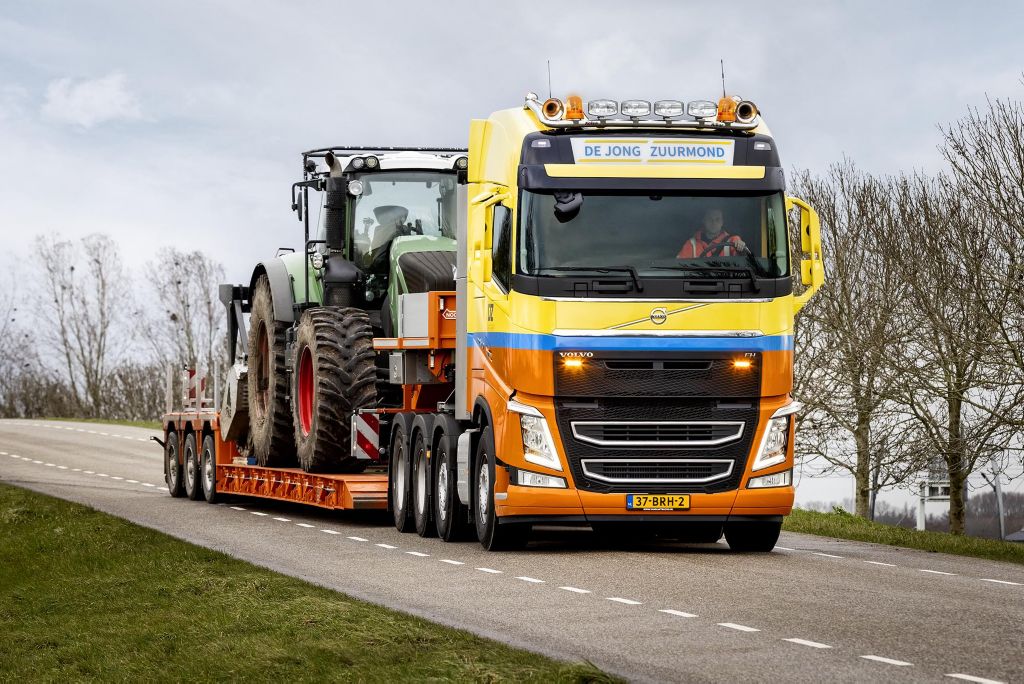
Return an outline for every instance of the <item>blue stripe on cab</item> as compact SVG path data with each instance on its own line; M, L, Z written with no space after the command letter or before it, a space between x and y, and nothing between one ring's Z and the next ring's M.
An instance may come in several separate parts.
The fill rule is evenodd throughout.
M793 339L791 335L777 335L757 337L642 337L620 336L560 336L542 334L489 332L469 333L473 343L479 346L528 350L554 351L560 350L641 351L784 351L793 349Z

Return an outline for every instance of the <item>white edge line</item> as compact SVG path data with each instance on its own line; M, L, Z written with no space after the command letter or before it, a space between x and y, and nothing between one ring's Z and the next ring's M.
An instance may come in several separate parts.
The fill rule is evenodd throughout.
M729 623L717 623L719 626L739 631L748 632L759 632L759 629L735 623Z
M860 658L874 661L896 666L900 666L904 667L908 666L912 666L912 663L883 657L874 655L861 655Z
M785 638L782 640L800 645L821 649L832 649L831 645L821 643L797 638Z
M689 618L694 618L698 615L672 609L659 609L659 612L665 613L671 615L678 617Z

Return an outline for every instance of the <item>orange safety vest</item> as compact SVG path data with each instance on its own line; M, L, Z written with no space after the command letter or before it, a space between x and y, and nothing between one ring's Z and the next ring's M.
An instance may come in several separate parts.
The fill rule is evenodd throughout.
M734 244L739 240L738 236L730 235L723 230L716 238L710 241L705 241L703 237L703 232L699 231L692 237L685 242L678 254L677 258L685 259L696 258L700 257L709 246L726 242L730 243L718 250L716 250L709 256L733 256L739 253Z

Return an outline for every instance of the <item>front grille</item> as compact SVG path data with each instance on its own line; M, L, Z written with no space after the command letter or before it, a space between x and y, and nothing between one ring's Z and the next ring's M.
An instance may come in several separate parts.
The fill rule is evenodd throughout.
M702 484L728 477L731 473L735 463L731 460L681 460L633 459L611 460L581 459L582 471L591 479L611 483L625 483Z
M575 483L580 490L599 492L635 492L642 477L644 493L710 493L728 491L737 487L742 476L751 447L758 417L759 400L755 397L746 400L694 398L618 398L557 399L555 409L558 429ZM743 426L736 438L716 445L639 444L625 440L624 444L597 444L580 439L574 430L584 429L583 436L620 436L621 432L606 432L610 427L624 423L639 430L644 422L665 426L688 424L706 431L708 425ZM732 467L723 476L720 462L725 462ZM697 436L691 426L687 434ZM598 425L603 427L590 429L587 425ZM702 478L719 476L709 480Z
M664 447L669 446L715 446L739 439L742 435L745 425L740 421L717 421L697 422L621 421L617 422L595 421L573 421L572 426L573 435L581 441L602 446Z

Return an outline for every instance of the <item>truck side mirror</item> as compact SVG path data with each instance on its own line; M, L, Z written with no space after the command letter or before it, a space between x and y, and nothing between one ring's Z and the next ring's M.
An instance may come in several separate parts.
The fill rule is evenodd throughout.
M805 286L805 290L794 298L795 311L799 311L822 285L825 279L820 230L820 221L818 215L810 205L801 199L793 197L786 197L787 216L794 207L798 208L800 213L800 235L801 243L800 247L801 259L800 263L801 283Z

